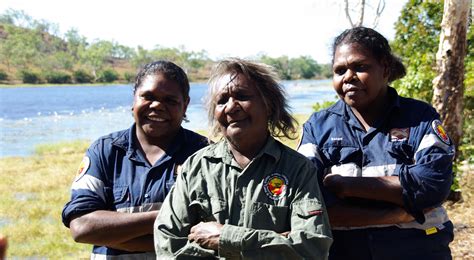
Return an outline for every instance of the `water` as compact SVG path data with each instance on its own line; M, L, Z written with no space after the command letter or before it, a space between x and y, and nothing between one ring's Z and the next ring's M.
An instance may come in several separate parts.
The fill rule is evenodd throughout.
M131 107L133 98L131 85L122 85L118 86L77 86L43 87L0 88L0 157L11 156L26 156L33 153L35 146L63 141L82 139L91 141L111 132L128 128L133 122ZM308 114L312 112L311 106L317 102L335 99L335 94L328 79L320 81L287 81L283 83L289 95L290 104L293 113ZM182 124L185 128L196 130L207 129L207 114L203 105L203 99L207 90L207 85L200 83L192 83L190 93L191 101L188 107L187 115L190 122Z

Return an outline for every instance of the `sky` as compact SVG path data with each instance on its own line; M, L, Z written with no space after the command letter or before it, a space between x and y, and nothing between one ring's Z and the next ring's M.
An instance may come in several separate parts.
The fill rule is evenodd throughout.
M211 58L217 59L231 56L245 58L250 58L262 53L274 57L286 55L291 58L304 55L313 57L318 63L329 63L331 44L335 36L350 26L343 10L343 0L132 0L0 0L0 14L9 9L22 10L37 20L42 19L59 26L59 33L63 34L68 30L73 28L78 30L79 34L86 37L88 42L96 40L107 40L131 47L141 46L147 49L151 49L158 45L165 47L181 47L188 51L198 51L205 50ZM394 38L394 25L406 0L385 0L386 4L378 25L375 29L390 40ZM366 26L372 27L374 7L366 7ZM365 0L372 6L376 5L376 0ZM355 4L359 0L349 0Z

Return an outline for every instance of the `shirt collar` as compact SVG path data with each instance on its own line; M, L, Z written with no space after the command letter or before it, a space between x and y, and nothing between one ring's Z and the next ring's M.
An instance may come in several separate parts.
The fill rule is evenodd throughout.
M145 162L145 158L142 158L142 153L138 151L138 148L136 134L136 124L134 123L129 129L112 141L112 144L126 151L127 155L130 159ZM181 148L183 143L186 142L186 136L182 127L181 126L178 133L166 151L166 155L157 162L163 161L166 158L171 157Z
M238 165L233 161L233 156L228 146L228 141L223 137L219 142L215 144L210 146L211 149L207 149L207 150L203 155L204 157L213 158L220 158L225 163L231 165ZM265 145L263 147L259 152L254 158L253 160L261 157L265 155L272 157L275 161L279 160L281 154L281 150L279 146L279 142L275 140L272 136L269 136L266 141Z
M330 113L336 114L343 117L344 120L356 126L360 126L358 121L353 114L349 106L344 102L340 99L335 104L327 109ZM396 90L388 85L387 93L389 100L390 104L388 109L387 112L389 114L394 111L398 111L400 107L400 98Z

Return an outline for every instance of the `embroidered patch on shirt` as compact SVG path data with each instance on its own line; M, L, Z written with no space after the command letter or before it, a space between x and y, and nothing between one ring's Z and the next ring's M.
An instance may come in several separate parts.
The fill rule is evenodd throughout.
M437 120L432 121L432 127L435 133L443 143L444 143L450 146L451 142L446 132L442 126L440 120L439 120L435 119Z
M88 156L84 156L80 164L75 178L75 182L77 182L87 171L90 166L90 160Z
M281 174L277 173L273 173L265 178L264 181L264 191L267 196L271 199L273 200L277 200L283 197L286 193L288 182L288 181L287 177Z
M393 142L398 141L403 141L408 140L408 139L410 132L410 128L394 128L390 130L391 141Z

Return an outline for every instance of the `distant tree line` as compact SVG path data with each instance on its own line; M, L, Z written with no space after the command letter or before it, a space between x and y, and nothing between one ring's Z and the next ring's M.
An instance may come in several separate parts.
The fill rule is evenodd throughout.
M44 20L37 20L22 11L10 9L0 15L0 83L12 84L19 83L54 83L58 84L71 83L120 82L132 82L138 68L151 61L159 59L166 59L176 63L185 69L192 81L201 81L206 80L214 63L205 50L197 51L188 51L183 47L167 47L156 45L151 51L140 46L134 48L122 45L115 41L95 40L90 42L75 29L68 30L64 35L60 34L57 25ZM268 64L275 66L282 79L302 79L323 78L331 76L331 70L329 64L321 65L309 56L303 56L296 58L289 58L285 56L274 58L264 55L259 55L256 59Z

